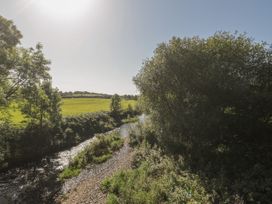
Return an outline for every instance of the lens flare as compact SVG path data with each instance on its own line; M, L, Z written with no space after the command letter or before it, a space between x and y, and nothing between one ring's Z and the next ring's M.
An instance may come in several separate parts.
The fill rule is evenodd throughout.
M91 12L91 10L90 10L93 6L95 0L36 0L34 2L42 13L49 17L53 17L55 19L69 20L81 17L85 15L89 12Z

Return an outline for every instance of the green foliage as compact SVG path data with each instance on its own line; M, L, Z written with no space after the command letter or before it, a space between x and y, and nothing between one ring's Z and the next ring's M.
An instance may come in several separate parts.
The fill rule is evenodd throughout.
M133 112L133 108L131 104L129 102L127 109L128 112Z
M71 168L65 168L64 171L63 171L59 174L59 178L62 182L63 181L66 179L77 176L80 174L80 169L76 169L75 167L75 169Z
M53 117L58 117L57 121L61 121L60 112L58 108L60 99L56 101L56 99L60 98L57 91L52 89L51 80L49 73L49 67L50 61L45 58L42 50L42 46L39 42L35 48L31 48L27 49L17 46L20 42L22 36L12 21L7 20L1 16L0 17L0 62L1 67L0 76L0 110L9 111L3 107L7 107L14 100L22 102L21 107L21 112L26 115L26 117L31 119L31 122L37 121L42 126L43 121L49 120ZM55 120L51 122L57 122Z
M2 92L2 98L7 104L16 98L17 100L28 96L24 96L25 91L21 90L29 90L34 89L41 86L42 82L50 82L51 79L49 73L49 67L50 61L45 58L42 51L42 44L37 44L35 49L33 48L26 49L21 47L14 47L8 50L8 59L4 62L3 66L6 70L5 74L1 76L3 81L0 85Z
M128 102L128 106L126 110L124 112L123 110L122 116L123 114L122 118L125 118L123 119L122 119L122 123L134 123L138 121L139 120L137 116L137 114L138 116L140 112L141 111L137 110L137 105L136 100L134 104L133 105L135 106L133 106L129 103ZM124 116L125 113L126 117L126 119Z
M1 128L0 135L0 170L1 168L5 168L8 166L7 159L8 158L10 157L13 152L13 149L10 149L9 141L12 140L16 140L16 134L15 128L10 128L12 127L5 125L7 124L0 124L0 130ZM15 137L13 137L14 135Z
M61 99L59 94L57 90L52 88L51 82L43 82L40 87L36 86L33 86L22 90L23 96L24 94L23 101L20 106L21 106L21 111L29 122L37 124L39 124L41 128L45 123L47 123L53 126L60 126L61 116L60 109L60 105Z
M124 143L124 139L119 135L118 131L112 131L112 132L105 134L100 135L93 141L81 152L71 161L68 167L64 169L64 171L60 173L59 177L61 180L73 177L75 172L78 173L81 169L85 168L88 164L99 164L104 162L110 158L111 158L113 152L118 150L122 147Z
M138 117L130 117L130 115L128 115L128 117L122 120L122 123L135 123L139 121Z
M91 137L96 133L101 133L109 131L113 129L119 125L109 113L99 112L101 113L93 113L76 116L67 117L59 121L54 122L59 116L57 112L55 116L52 114L50 119L51 123L44 123L42 130L39 124L33 123L25 124L24 126L20 125L15 125L7 121L4 123L0 123L0 150L1 158L0 169L17 165L29 161L36 160L49 153L73 146ZM111 143L113 151L119 148L121 144L119 140L115 140ZM121 117L127 118L127 113L123 111ZM102 161L106 158L97 158L97 161ZM55 110L53 105L53 108L49 110ZM59 122L61 126L57 126ZM55 95L54 94L49 96L51 97Z
M16 47L20 42L20 38L21 40L22 36L20 32L13 23L12 21L8 20L1 16L0 17L0 28L1 26L0 33L0 68L1 66L0 73L0 108L2 108L2 106L6 106L9 101L6 97L6 94L8 90L12 87L11 84L10 79L9 81L10 72L15 70L14 65L15 64L13 60L12 59L15 52L16 54Z
M107 204L118 204L121 202L118 202L118 197L113 194L109 194L107 197Z
M110 131L119 125L115 121L110 115L111 114L102 112L100 113L94 113L77 116L67 117L60 121L60 127L55 126L45 123L42 129L41 129L39 124L31 123L25 126L21 126L10 123L0 123L0 152L1 156L0 169L3 168L15 166L19 164L38 159L47 154L66 148L73 146L91 137L95 134ZM122 144L122 140L115 139L110 142L112 151L119 149ZM98 154L96 159L98 162L106 159L104 158L99 158ZM126 113L121 117L126 117Z
M158 144L157 136L150 120L149 122L147 118L144 124L138 123L136 125L133 129L130 130L129 137L129 145L132 147L138 147L144 143L147 143L152 146Z
M1 48L13 47L20 43L20 38L21 40L22 36L20 32L16 27L11 20L8 20L1 16L0 15L1 33L1 39L0 44Z
M39 125L33 124L26 126L27 127L14 126L11 124L5 124L0 126L0 145L1 153L4 154L4 164L0 164L0 169L2 168L11 167L25 162L31 160L35 158L39 158L46 153L54 150L54 146L52 144L54 140L54 135L56 134L56 130L48 126L44 126L41 130Z
M186 171L183 171L176 165L177 161L170 157L165 155L158 149L142 148L136 153L141 156L142 160L138 161L139 165L132 170L122 171L111 178L108 178L103 181L101 187L103 191L108 193L107 203L128 203L132 204L161 203L211 203L209 199L209 195L205 190L198 176Z
M256 43L244 35L220 32L206 39L195 37L182 39L174 37L167 43L161 43L154 52L154 56L145 62L143 68L134 80L141 93L146 106L151 111L154 122L157 126L158 134L163 143L172 146L172 150L180 151L180 144L183 150L193 151L194 145L205 146L210 149L216 148L216 144L224 143L226 145L230 145L239 141L245 143L258 144L262 145L269 142L272 128L270 120L272 113L271 93L272 87L272 53L270 48L263 43ZM225 110L232 110L231 115Z
M112 178L108 178L104 180L101 187L103 191L108 194L108 203L114 202L119 203L227 203L270 203L272 198L270 193L271 185L271 167L260 163L255 163L255 165L247 169L245 169L237 168L237 164L233 159L224 165L228 165L235 170L231 171L226 167L222 167L220 171L215 172L219 161L213 162L219 158L214 158L205 165L205 169L197 171L189 168L185 158L178 154L174 154L158 149L154 144L152 149L146 138L152 138L154 134L150 125L146 125L135 129L130 137L134 142L136 138L137 143L133 143L134 147L139 147L134 154L134 158L132 164L132 170L122 172L115 174ZM220 152L226 151L222 146ZM200 161L199 166L203 165ZM270 160L265 162L269 164ZM227 175L231 173L231 176Z
M207 191L213 194L213 202L218 203L270 203L272 198L270 191L272 187L271 163L272 159L271 145L272 125L271 121L272 115L272 54L271 47L264 43L257 43L243 34L233 34L221 32L205 39L196 37L183 39L174 37L167 43L161 43L154 52L154 56L145 62L142 69L134 80L141 94L140 99L143 107L150 113L155 137L160 145L173 154L181 154L184 159L184 166L199 175ZM143 132L140 136L132 135L132 143L137 145L146 137Z
M39 42L35 48L26 49L22 47L18 46L22 37L21 33L17 29L13 22L6 19L0 16L0 104L0 151L1 159L0 168L9 166L17 162L22 162L34 157L33 155L40 156L45 152L52 150L55 134L60 134L61 124L62 119L60 112L60 97L57 90L52 88L51 79L49 72L49 67L50 61L45 58L42 50L42 46ZM24 126L11 124L11 115L9 107L15 104L25 116Z
M115 94L111 99L110 109L112 113L116 114L120 113L121 109L121 99L119 95L117 94Z
M63 121L62 127L63 131L69 133L63 136L69 140L74 142L74 144L76 143L75 139L78 134L81 138L81 141L88 138L92 135L96 133L100 133L105 132L111 130L118 125L115 120L111 117L109 113L103 112L99 112L101 113L93 113L85 114L78 116L73 116L65 117Z
M110 153L107 154L99 156L93 156L93 157L92 160L93 158L93 163L98 164L102 163L106 161L112 157L112 154Z

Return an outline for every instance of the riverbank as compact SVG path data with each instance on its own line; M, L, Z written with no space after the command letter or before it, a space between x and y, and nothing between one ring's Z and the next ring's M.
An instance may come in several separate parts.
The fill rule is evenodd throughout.
M71 204L94 203L94 204L101 203L105 203L106 195L101 191L100 186L101 182L107 177L112 175L118 171L130 168L133 154L132 149L128 144L128 138L126 138L124 145L118 152L114 153L113 157L104 163L97 165L92 165L88 167L83 171L81 172L79 176L70 179L64 183L61 190L59 195L55 200L56 203Z
M56 154L52 156L44 158L41 161L33 163L29 163L26 167L15 168L8 171L0 174L0 198L1 204L18 203L53 203L57 193L59 192L62 187L62 183L58 181L58 175L60 171L68 165L70 160L74 157L81 151L89 144L90 144L97 134L92 138L87 140L68 150L63 151ZM131 124L125 124L120 127L114 130L118 130L123 137L127 136Z

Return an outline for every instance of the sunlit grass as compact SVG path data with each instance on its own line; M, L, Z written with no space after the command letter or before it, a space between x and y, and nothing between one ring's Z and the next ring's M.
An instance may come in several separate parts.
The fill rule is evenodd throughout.
M95 98L66 98L68 99L63 99L61 107L63 116L79 115L81 114L93 112L108 111L110 110L110 105L111 99ZM18 108L14 105L13 104L10 108L10 112L12 120L15 123L19 123L23 121L24 117ZM135 106L136 102L135 100L122 100L121 104L123 109L127 108L129 104L133 107Z
M73 115L77 115L90 112L109 111L110 109L110 105L111 99L91 98L70 98L68 99L63 99L62 108L62 112L64 116ZM129 106L127 105L130 104L133 106L135 105L136 101L134 100L122 100L122 108L125 109Z

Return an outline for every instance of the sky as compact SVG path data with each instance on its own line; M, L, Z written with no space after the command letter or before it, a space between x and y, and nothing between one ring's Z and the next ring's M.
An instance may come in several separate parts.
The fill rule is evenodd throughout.
M22 46L27 47L33 47L38 41L44 45L44 55L52 61L50 73L53 79L53 85L57 87L62 91L73 91L77 90L112 94L138 94L132 79L140 70L144 61L152 56L154 50L160 42L167 42L172 36L185 37L195 36L206 37L213 35L216 31L245 32L257 41L272 42L272 28L271 24L272 14L272 0L267 0L0 0L0 15L12 20L23 35Z

